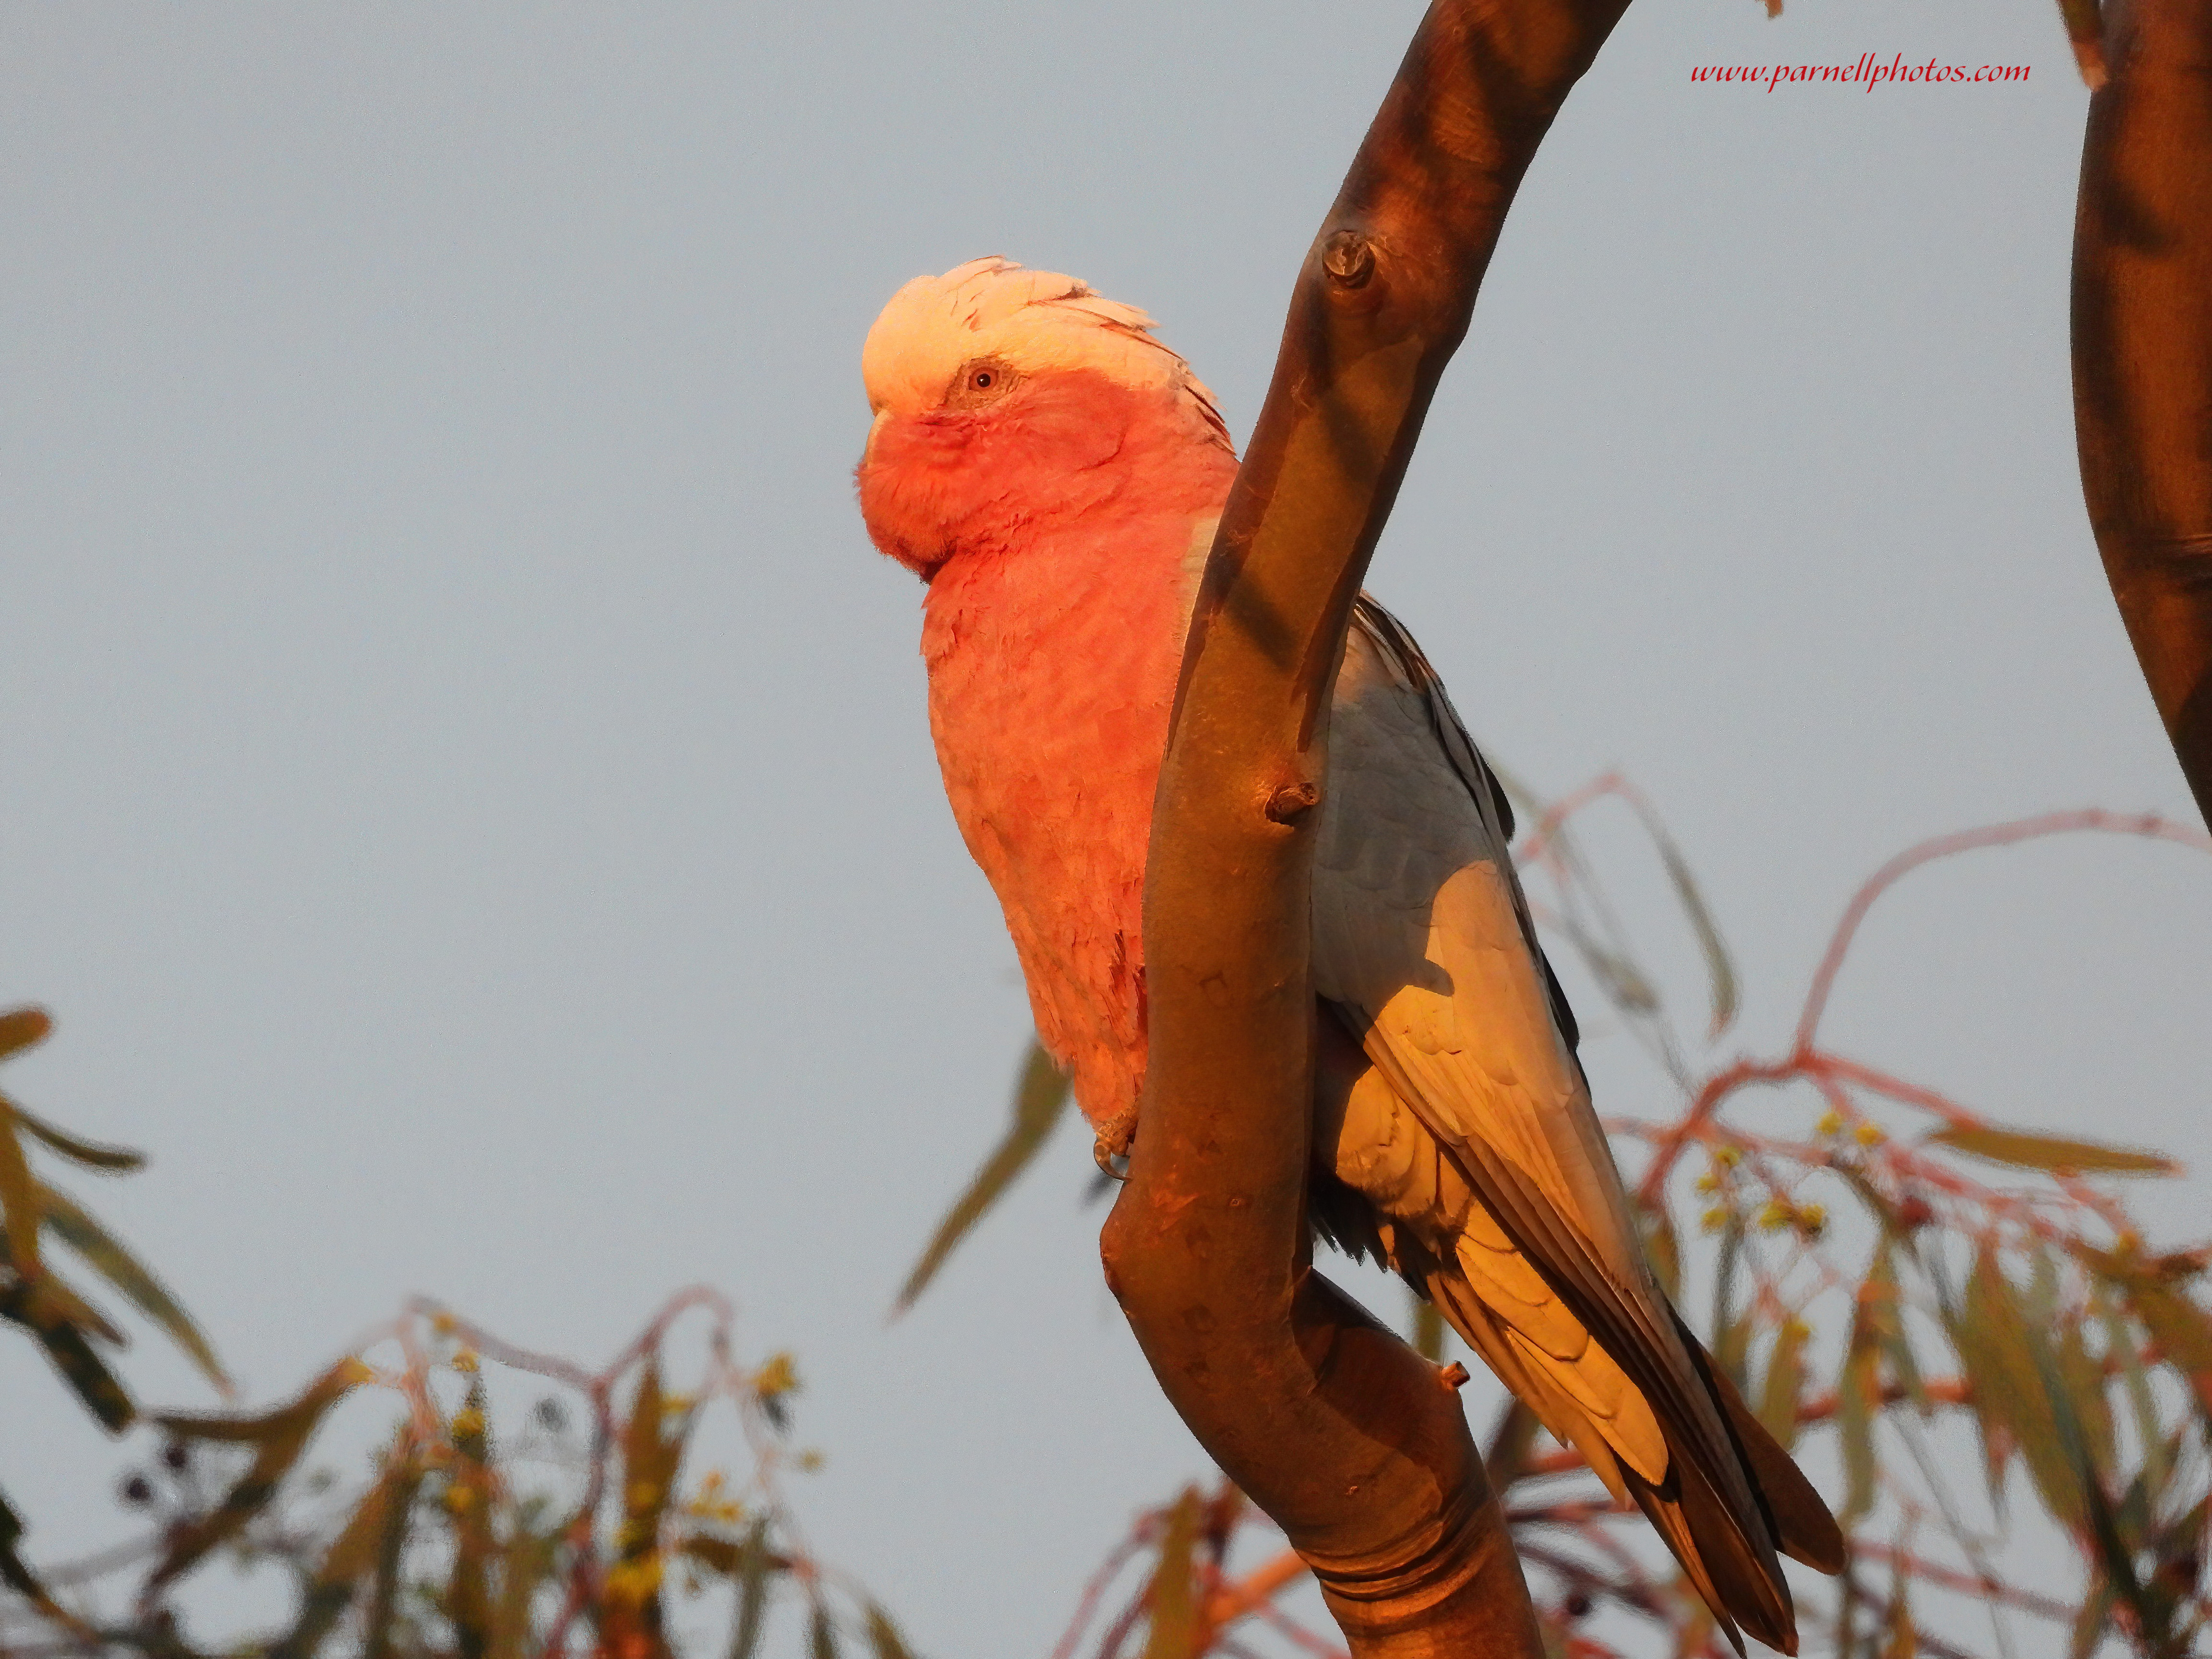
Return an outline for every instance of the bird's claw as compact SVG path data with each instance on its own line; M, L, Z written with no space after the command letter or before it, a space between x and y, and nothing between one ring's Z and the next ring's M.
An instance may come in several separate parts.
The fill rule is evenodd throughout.
M1128 1159L1125 1151L1118 1150L1110 1145L1108 1138L1103 1132L1095 1139L1093 1152L1094 1160L1101 1172L1109 1178L1116 1182L1125 1182L1127 1178Z

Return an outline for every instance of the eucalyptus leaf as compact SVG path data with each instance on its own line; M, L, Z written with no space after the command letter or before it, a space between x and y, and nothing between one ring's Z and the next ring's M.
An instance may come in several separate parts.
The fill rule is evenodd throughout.
M127 1392L93 1349L82 1331L65 1316L65 1301L51 1274L32 1282L15 1277L0 1281L0 1317L25 1327L34 1335L61 1376L85 1407L111 1433L118 1433L136 1420L137 1410Z
M1988 1127L1958 1125L1927 1136L1927 1143L1943 1146L1996 1163L2051 1172L2126 1174L2171 1176L2179 1173L2179 1164L2158 1154L2087 1141L2046 1136Z
M764 1517L755 1520L742 1547L738 1597L729 1659L755 1659L765 1626L770 1585L771 1559L767 1545L768 1522Z
M866 1632L873 1659L915 1659L896 1624L885 1609L872 1601L866 1609Z
M148 1267L67 1195L43 1184L38 1189L38 1201L46 1227L165 1332L216 1389L227 1390L231 1385L206 1339L179 1304Z
M1878 1466L1873 1440L1874 1392L1876 1382L1872 1353L1849 1356L1838 1377L1837 1423L1842 1443L1847 1491L1843 1510L1837 1519L1847 1528L1869 1512L1875 1501Z
M1170 1512L1149 1595L1151 1619L1144 1659L1198 1659L1200 1609L1194 1594L1194 1559L1200 1527L1202 1500L1196 1486L1188 1486Z
M327 1550L305 1588L293 1629L267 1650L267 1659L309 1659L349 1607L362 1582L376 1566L384 1537L392 1523L394 1507L410 1502L422 1473L415 1461L395 1447L378 1479L369 1487Z
M12 1101L9 1106L21 1128L66 1159L103 1173L130 1173L144 1167L145 1155L135 1150L85 1140L64 1132Z
M1070 1079L1056 1066L1040 1042L1033 1040L1025 1055L1013 1096L1011 1122L1004 1136L945 1214L899 1291L893 1310L894 1316L911 1307L960 1243L1036 1158L1064 1115L1071 1093Z
M33 1276L40 1263L39 1245L40 1214L36 1188L18 1132L19 1116L13 1102L0 1094L0 1223L4 1223L3 1236L10 1262L25 1279Z
M1686 859L1655 814L1638 799L1635 807L1658 853L1673 888L1696 937L1706 967L1710 989L1711 1022L1707 1035L1709 1042L1722 1036L1735 1018L1739 1000L1738 981L1732 961L1711 909Z
M161 1558L146 1583L149 1592L175 1579L237 1532L270 1503L330 1408L370 1374L359 1361L349 1358L322 1374L299 1398L276 1411L254 1419L219 1419L168 1413L155 1419L173 1434L206 1439L248 1442L256 1448L249 1468L214 1510L171 1528Z
M1784 1320L1772 1348L1758 1413L1760 1422L1786 1451L1797 1441L1799 1404L1804 1381L1804 1350L1811 1331L1803 1321L1794 1316Z
M23 1006L0 1013L0 1060L33 1046L45 1039L52 1030L52 1018L45 1010L33 1006Z

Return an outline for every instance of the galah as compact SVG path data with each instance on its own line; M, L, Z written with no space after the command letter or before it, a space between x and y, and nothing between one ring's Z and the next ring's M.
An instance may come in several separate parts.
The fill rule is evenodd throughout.
M1794 1654L1795 1614L1777 1552L1837 1571L1842 1541L1826 1507L1684 1325L1654 1279L1577 1058L1573 1019L1536 939L1510 858L1511 810L1411 635L1365 595L1358 603L1331 710L1328 773L1312 890L1312 961L1320 1042L1310 1212L1316 1232L1352 1255L1384 1261L1426 1297L1561 1443L1576 1447L1618 1499L1641 1506L1739 1650L1739 1629ZM1214 398L1135 308L1104 299L1079 281L990 257L905 285L868 333L862 368L873 420L856 477L863 518L878 548L921 576L930 726L954 817L1004 908L1043 1045L1066 1071L1105 1154L1126 1150L1134 1133L1146 1051L1141 902L1152 802L1195 588L1238 463Z

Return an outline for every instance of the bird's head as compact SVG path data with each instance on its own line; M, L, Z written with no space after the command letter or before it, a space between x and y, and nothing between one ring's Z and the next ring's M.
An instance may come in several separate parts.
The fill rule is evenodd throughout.
M856 476L864 516L879 549L927 577L954 554L974 548L1000 548L1120 495L1150 449L1229 451L1230 441L1211 395L1179 356L1155 338L1143 311L1100 297L1079 280L989 257L906 283L883 310L863 346L862 368L873 420Z

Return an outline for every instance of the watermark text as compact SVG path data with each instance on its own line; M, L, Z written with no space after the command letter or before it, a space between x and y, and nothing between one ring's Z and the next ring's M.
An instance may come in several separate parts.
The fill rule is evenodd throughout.
M2030 65L1984 65L1975 68L1930 59L1923 63L1908 63L1899 52L1886 64L1870 51L1852 64L1796 64L1698 66L1689 71L1692 82L1764 86L1770 94L1778 85L1812 82L1860 85L1869 93L1880 84L2026 83L2030 78Z

